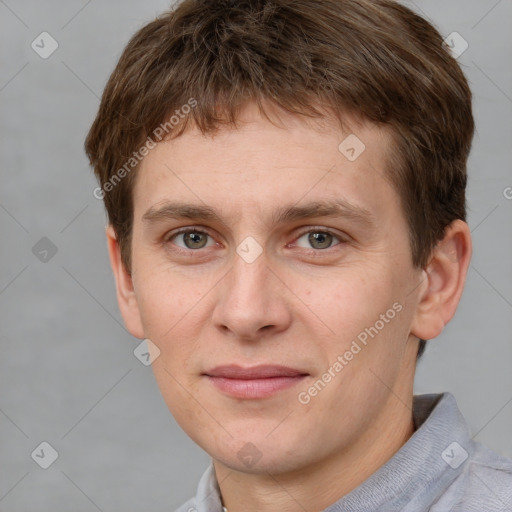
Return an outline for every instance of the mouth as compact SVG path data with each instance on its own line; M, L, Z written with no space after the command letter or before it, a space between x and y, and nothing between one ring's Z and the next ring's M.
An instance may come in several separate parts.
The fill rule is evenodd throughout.
M300 370L284 366L270 365L262 365L245 368L235 365L218 366L202 374L218 389L225 394L236 398L251 399L257 399L266 398L291 387L299 383L309 375L308 373Z

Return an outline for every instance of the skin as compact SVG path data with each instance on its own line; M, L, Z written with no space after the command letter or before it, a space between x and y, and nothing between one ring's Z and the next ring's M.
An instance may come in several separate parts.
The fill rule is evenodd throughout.
M134 191L134 216L131 277L122 264L113 228L107 225L108 248L116 281L119 306L129 333L138 338L149 338L161 351L152 365L158 385L173 416L186 433L212 457L223 500L229 511L320 511L350 492L386 462L414 434L411 408L418 338L431 339L439 335L453 316L462 293L471 254L471 239L467 224L459 220L450 225L424 270L413 267L407 225L397 192L383 176L386 155L392 144L388 131L347 117L348 124L367 149L352 163L337 148L350 132L325 119L307 120L276 110L281 125L275 126L261 116L253 103L241 112L238 128L223 127L218 133L203 135L193 126L176 139L160 143L142 160ZM265 399L249 400L232 398L218 391L202 373L220 364L283 364L309 373L301 383ZM367 209L374 220L372 227L348 218L315 217L275 224L271 217L279 206L340 198ZM306 405L297 396L313 385L351 345L359 333L371 326L397 302L403 307ZM148 224L141 219L146 210L167 200L188 202L217 209L223 222L201 219L166 219ZM184 226L208 231L205 247L188 249L184 235L170 236ZM264 251L249 264L235 250L247 236L252 236ZM251 467L236 455L249 441L261 456ZM333 232L331 245L322 249L308 241L308 233Z

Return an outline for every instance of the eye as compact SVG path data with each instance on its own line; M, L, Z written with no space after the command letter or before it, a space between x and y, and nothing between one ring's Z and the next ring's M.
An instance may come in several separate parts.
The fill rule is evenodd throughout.
M322 250L328 249L333 246L333 240L337 240L341 243L342 241L339 237L333 234L332 232L323 230L310 230L302 235L298 238L296 244L301 247ZM304 241L301 244L301 240L306 240ZM308 246L304 244L310 244Z
M194 229L188 228L189 229L184 229L174 233L165 240L168 242L175 240L182 243L174 242L177 246L185 250L189 250L200 249L207 247L208 238L210 235L206 232L198 229ZM212 239L210 246L215 244Z

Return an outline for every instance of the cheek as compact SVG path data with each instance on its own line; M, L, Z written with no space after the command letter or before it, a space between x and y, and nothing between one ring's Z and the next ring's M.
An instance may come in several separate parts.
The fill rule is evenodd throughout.
M342 344L351 341L359 332L372 325L379 319L379 315L386 312L391 307L396 298L389 274L376 268L367 267L360 269L348 268L332 270L329 275L315 276L305 276L296 282L296 293L298 297L303 298L312 318L317 317L332 339Z
M406 339L407 312L400 294L400 287L392 278L392 273L376 267L366 267L359 272L349 269L337 272L336 279L317 280L317 286L311 288L311 278L304 278L298 290L306 298L305 302L308 306L308 318L302 321L315 324L312 334L316 339L321 341L316 348L319 362L317 379L330 369L336 376L322 400L317 401L319 406L328 402L349 410L360 400L369 402L375 397L379 397L385 391L376 374L386 381L392 381L398 369ZM322 321L317 322L316 316Z
M145 335L160 347L162 359L167 360L175 360L178 353L182 359L189 352L193 350L196 337L193 330L200 326L198 316L200 302L206 293L204 289L206 285L201 280L185 279L167 269L162 270L148 265L150 270L139 275L136 286L138 304Z
M141 277L138 301L145 334L158 346L160 353L151 366L159 389L169 409L183 428L189 429L188 422L191 417L199 422L197 407L189 396L195 396L196 377L195 356L200 350L200 329L205 320L199 318L201 297L205 294L203 288L199 289L195 280L186 281L168 271L159 272L154 270Z

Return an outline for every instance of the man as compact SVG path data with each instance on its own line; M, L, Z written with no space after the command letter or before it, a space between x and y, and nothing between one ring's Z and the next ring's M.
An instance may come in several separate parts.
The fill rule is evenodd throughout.
M454 314L462 293L471 255L471 239L465 212L466 164L474 129L470 92L466 79L437 32L428 22L401 5L387 0L231 1L184 0L172 11L143 27L129 42L104 91L99 112L86 141L86 150L100 183L95 195L104 199L109 219L107 237L119 305L127 328L135 337L148 340L154 374L170 411L187 434L213 458L201 480L196 494L179 511L390 511L458 512L512 510L512 463L471 440L466 424L450 394L413 396L415 364L427 340L438 336Z

